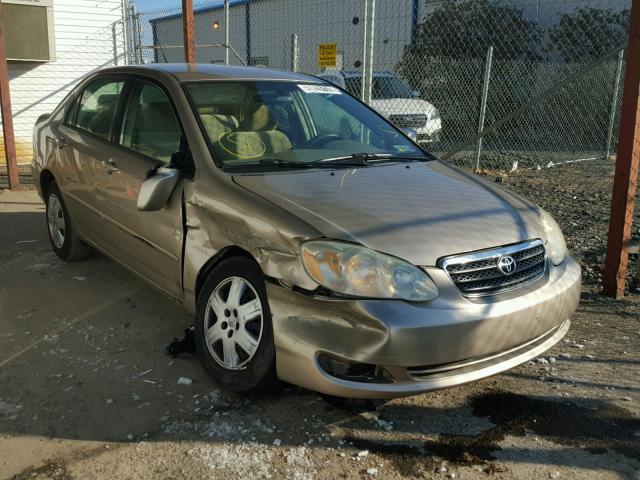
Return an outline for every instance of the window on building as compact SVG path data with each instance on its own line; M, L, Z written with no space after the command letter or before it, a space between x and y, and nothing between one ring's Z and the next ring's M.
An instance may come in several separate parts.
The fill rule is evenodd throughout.
M45 0L35 1L36 5L28 5L20 3L15 3L3 1L4 30L7 54L7 58L11 60L32 61L51 61L55 59L55 53L51 2Z

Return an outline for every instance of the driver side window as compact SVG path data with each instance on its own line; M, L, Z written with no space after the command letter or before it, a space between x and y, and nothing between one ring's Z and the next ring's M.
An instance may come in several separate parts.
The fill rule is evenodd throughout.
M122 145L166 164L170 163L172 154L179 150L182 132L171 103L165 92L156 85L142 81L136 81L130 100L126 109L120 142Z

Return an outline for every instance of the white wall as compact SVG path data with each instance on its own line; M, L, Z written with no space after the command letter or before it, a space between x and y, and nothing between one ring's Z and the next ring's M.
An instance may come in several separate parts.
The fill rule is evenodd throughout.
M53 0L53 8L56 60L48 63L10 61L8 66L9 70L10 90L18 163L30 162L32 158L32 147L31 142L33 125L39 115L52 111L73 86L86 74L99 68L117 64L124 64L124 39L122 21L122 0ZM0 162L4 164L4 148L0 145ZM116 23L115 39L113 28Z

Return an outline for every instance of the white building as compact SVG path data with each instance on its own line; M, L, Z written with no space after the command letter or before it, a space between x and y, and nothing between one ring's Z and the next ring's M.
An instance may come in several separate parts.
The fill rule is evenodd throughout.
M3 0L5 35L7 50L10 90L18 163L30 163L32 156L32 129L39 115L52 111L69 91L87 73L106 66L125 63L124 52L125 41L123 23L123 0ZM0 142L0 165L5 163L4 147Z

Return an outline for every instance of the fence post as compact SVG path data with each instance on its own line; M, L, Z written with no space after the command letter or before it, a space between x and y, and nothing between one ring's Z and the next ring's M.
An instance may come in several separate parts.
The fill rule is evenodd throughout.
M140 22L140 13L136 12L135 20L136 32L136 36L135 40L136 44L136 60L138 64L143 64L142 40L142 36Z
M129 4L127 8L127 31L128 35L127 39L128 55L128 60L129 64L135 64L135 44L136 40L135 31L135 23L134 6Z
M478 129L478 135L481 135L484 128L488 95L492 64L493 50L493 46L489 46L488 49L486 59L484 76L480 110ZM480 166L480 159L483 141L483 137L479 137L476 146L476 157L475 170L478 171Z
M6 47L4 35L4 16L2 3L0 0L0 107L2 120L3 138L5 153L5 158L7 169L9 190L17 190L20 186L17 162L11 106L9 87L8 70L6 54Z
M372 78L373 68L374 37L375 21L375 0L365 0L364 5L365 12L364 31L363 62L362 97L362 101L367 104L371 103Z
M298 72L298 38L297 34L291 34L291 52L290 67L292 72Z
M224 0L224 12L225 34L225 57L224 61L225 65L229 65L229 41L230 43L229 35L230 31L229 30L229 0Z
M628 263L628 251L631 237L635 204L636 189L640 159L640 1L634 0L631 7L627 56L618 140L618 146L611 209L603 286L603 294L617 298L624 295Z
M196 59L195 50L194 25L194 21L193 4L192 0L182 0L183 37L185 60L186 63L195 63Z
M613 134L615 118L617 109L617 105L624 58L624 50L619 51L616 73L612 98L607 137L606 155L605 158L609 159L611 152L611 146Z

